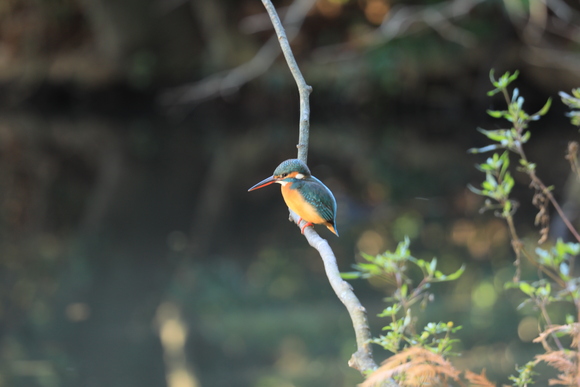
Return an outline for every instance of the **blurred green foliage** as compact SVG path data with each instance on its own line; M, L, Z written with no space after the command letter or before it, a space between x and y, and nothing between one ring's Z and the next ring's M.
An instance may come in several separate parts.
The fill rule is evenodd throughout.
M529 361L522 367L516 367L518 375L509 376L514 386L525 386L533 383L532 377L540 374L534 371L539 362L545 362L557 371L557 378L549 378L549 383L567 385L577 384L577 346L573 344L567 348L561 341L562 336L569 336L572 343L578 342L578 333L575 329L580 313L580 294L577 290L578 278L571 270L580 252L580 236L552 195L553 187L547 187L536 173L536 163L530 163L523 146L531 139L531 133L528 129L528 123L539 119L547 113L551 105L550 98L537 113L530 115L523 110L524 99L515 87L510 98L509 88L519 75L517 71L511 75L508 71L496 80L492 70L489 77L495 89L489 92L489 97L498 94L503 95L508 110L489 110L488 114L495 118L502 118L510 122L511 128L488 131L479 129L493 144L477 149L470 149L471 154L500 149L506 149L502 154L494 153L485 163L475 166L487 176L480 190L470 186L471 191L479 195L487 197L483 210L497 210L496 215L505 219L509 227L515 258L516 271L512 280L505 283L506 289L516 288L528 297L517 307L520 309L530 305L538 311L544 323L538 326L538 335L533 335L534 342L542 344L544 352L536 355L534 361ZM517 170L527 175L531 181L530 186L535 192L533 202L539 210L534 223L541 226L540 238L533 253L529 251L530 247L520 239L514 220L517 203L512 197L515 181L510 172L510 154L514 154L518 157L520 166ZM549 223L547 205L553 206L566 225L571 235L579 243L565 242L559 237L549 249L541 247L548 239ZM562 313L554 313L549 307L555 303L569 303L575 310L574 315L567 314L564 321ZM532 281L522 281L523 257L537 272ZM571 156L574 147L569 145L569 153L566 157L570 162L574 173L576 156ZM564 104L574 107L573 98L561 92ZM580 177L572 173L572 178Z
M390 305L380 313L378 317L386 317L390 319L390 323L382 328L387 334L373 339L372 343L379 345L394 355L411 346L427 349L436 354L447 356L451 354L452 345L459 341L449 336L462 328L450 322L428 323L421 330L416 326L417 318L413 316L411 307L416 303L420 303L423 309L434 296L428 290L433 283L457 280L465 270L464 266L449 275L445 275L437 269L437 259L433 258L430 262L412 257L409 248L410 240L406 237L393 252L387 251L379 255L373 256L362 253L362 258L367 262L360 262L353 266L357 271L341 274L344 279L363 278L368 279L379 278L394 286L393 295L385 299ZM422 278L415 285L408 273L410 263L420 269Z

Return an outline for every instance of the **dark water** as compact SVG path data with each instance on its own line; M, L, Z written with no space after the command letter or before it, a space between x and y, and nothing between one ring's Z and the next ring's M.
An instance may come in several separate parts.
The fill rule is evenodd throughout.
M280 161L294 157L297 132L291 112L273 112L266 121L256 118L262 106L246 115L221 107L209 109L199 108L179 119L147 113L124 118L81 113L45 114L35 111L5 112L0 115L2 217L0 307L0 377L4 385L23 386L191 387L198 381L201 386L351 386L362 381L357 372L348 368L347 361L354 350L354 337L347 313L330 289L319 258L291 222L276 186L249 193L246 189L269 175ZM473 131L484 124L465 113L445 109L391 114L388 119L378 119L370 114L329 114L320 121L313 117L309 161L313 174L325 182L337 196L339 239L321 227L317 231L332 244L342 271L349 271L360 250L373 255L394 247L408 234L414 256L427 259L437 255L443 272L452 272L465 262L468 270L457 282L434 287L435 301L425 311L417 311L419 322L451 320L465 328L458 333L464 353L456 362L459 368L486 369L489 377L501 382L540 347L519 341L518 326L523 316L514 309L521 300L515 293L502 294L502 282L512 277L512 254L505 225L491 214L478 214L482 201L465 189L468 183L475 185L482 179L472 165L481 158L465 153L468 148L484 144ZM565 161L559 156L565 147L565 137L542 136L530 145L532 155L551 160L548 183L562 186L567 174ZM392 289L356 280L353 287L368 310L375 337L386 322L374 316L386 306L381 299ZM521 223L534 217L523 178ZM387 355L376 348L378 362ZM523 225L523 235L535 228ZM527 312L533 327L535 313Z

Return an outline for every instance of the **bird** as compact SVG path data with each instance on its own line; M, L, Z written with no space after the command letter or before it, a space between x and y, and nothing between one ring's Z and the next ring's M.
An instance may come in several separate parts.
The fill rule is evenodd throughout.
M337 236L339 235L336 226L336 218L337 206L336 201L332 193L322 182L312 175L310 170L306 164L298 159L289 159L282 162L275 170L272 176L265 179L250 188L248 192L276 183L281 184L281 192L287 206L300 217L298 224L303 220L307 222L301 229L303 235L305 227L313 227L313 224L319 224L324 225L333 233Z

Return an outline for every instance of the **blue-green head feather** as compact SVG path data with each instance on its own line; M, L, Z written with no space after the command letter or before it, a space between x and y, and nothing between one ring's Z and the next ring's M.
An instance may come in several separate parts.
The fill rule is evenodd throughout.
M311 176L311 173L308 167L305 163L298 159L289 159L282 162L275 170L273 174L276 177L291 173L292 172L297 172L307 177Z

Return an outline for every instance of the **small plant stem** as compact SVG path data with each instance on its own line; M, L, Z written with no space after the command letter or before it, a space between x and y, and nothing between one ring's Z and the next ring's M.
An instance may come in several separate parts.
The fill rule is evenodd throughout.
M578 179L580 179L580 166L578 162L578 156L577 156L579 144L575 141L573 141L568 144L568 152L566 156L564 157L569 161L571 168L572 172L575 174Z
M521 273L521 255L523 254L532 265L540 271L548 276L561 287L565 290L566 285L562 279L542 265L541 265L532 258L525 249L523 243L519 237L516 230L512 215L505 218L508 224L508 227L510 231L512 242L512 247L516 255L516 259L514 263L516 267L516 273L513 280L515 283L519 282L520 277Z
M580 235L573 225L571 223L550 191L536 174L533 170L529 170L528 174L532 181L532 186L537 187L550 201L557 212L568 229L578 242L580 242ZM520 155L521 159L528 163L528 161L522 146L518 145L515 150Z
M571 233L575 237L578 242L580 242L580 235L564 213L560 206L551 193L543 183L538 179L538 181L541 185L542 190L548 198Z
M514 223L513 218L511 215L506 218L511 235L512 241L512 246L516 255L516 260L514 263L516 270L513 281L517 283L519 281L521 273L521 253L539 270L546 274L560 286L565 289L566 285L561 278L556 275L542 265L539 264L531 258L523 246L523 242L519 238ZM545 305L536 303L542 311L542 314L548 325L552 325L551 320L545 308ZM560 350L565 349L554 332L551 336Z
M400 301L403 308L403 310L406 314L408 307L406 297L403 297L402 290L403 281L401 273L401 268L399 267L397 271L395 273L395 278L397 289L397 291L400 295Z
M507 105L509 108L510 102L510 98L508 93L507 88L503 88L502 91L504 97Z
M516 259L514 262L514 266L516 267L516 271L514 275L513 281L517 283L520 279L521 275L521 256L523 245L519 238L517 234L512 216L510 215L505 218L509 228L512 240L512 247L516 255Z
M544 302L540 302L542 303L537 303L545 320L547 325L549 326L553 325L550 318L548 313ZM564 351L564 347L554 332L551 336L559 350Z

